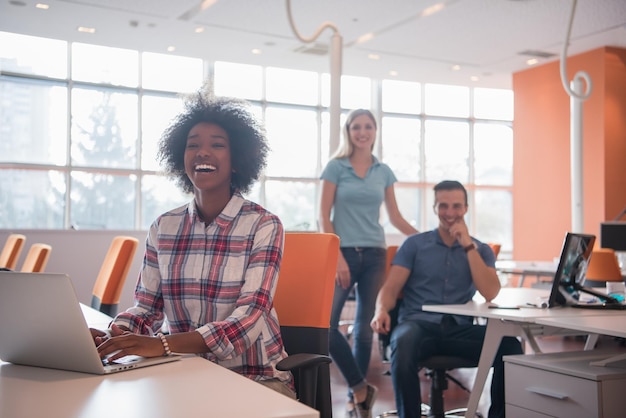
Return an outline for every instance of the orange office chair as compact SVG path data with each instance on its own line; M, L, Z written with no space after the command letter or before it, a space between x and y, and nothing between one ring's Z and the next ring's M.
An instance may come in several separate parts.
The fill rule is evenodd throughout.
M92 293L91 307L100 311L110 316L115 316L117 313L121 292L127 277L128 271L132 263L138 244L138 239L128 236L116 236L112 242L105 257L94 286Z
M281 334L286 351L289 356L278 363L277 369L293 371L296 386L296 390L299 401L319 411L321 418L332 417L332 406L330 386L329 328L337 262L339 253L339 238L335 234L325 233L288 233L285 237L283 254L274 302L281 328Z
M400 246L394 245L387 247L386 259L386 263L385 278L386 279L388 275L390 267L391 267L391 263L399 247Z
M7 238L1 253L0 254L0 268L11 270L14 270L26 239L25 235L19 234L10 234Z
M490 242L491 243L487 243L491 248L495 255L496 260L497 259L501 249L501 244Z
M617 258L614 250L609 248L595 248L592 252L586 272L585 285L590 287L603 286L605 282L617 282L624 281L621 272Z
M34 243L30 248L25 258L21 268L21 272L33 272L38 273L44 271L48 261L51 251L52 247L49 245L41 243Z

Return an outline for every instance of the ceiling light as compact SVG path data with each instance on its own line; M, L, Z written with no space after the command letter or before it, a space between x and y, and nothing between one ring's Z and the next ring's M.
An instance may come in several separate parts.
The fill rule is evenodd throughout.
M79 26L77 29L78 32L84 33L88 33L92 34L96 32L96 29L91 27L89 27Z
M201 33L205 31L205 28L200 26L201 27L196 27L194 30L195 33Z
M475 82L479 81L479 77L477 76L470 76L470 80L474 82Z
M445 3L437 3L425 9L421 12L421 16L424 17L430 16L440 11L445 7Z
M257 48L255 48L251 50L251 53L255 55L259 55L262 54L262 50Z
M168 46L167 49L168 52L172 52L176 50L176 47L174 46Z
M394 77L398 75L398 72L394 70L390 70L392 71L389 71L389 75L391 76L395 76Z
M380 59L380 55L371 53L369 55L368 53L368 58L372 60L378 60Z
M461 68L461 66L457 64L458 65L453 65L451 68L452 71L459 71Z
M374 33L370 32L360 36L360 37L357 38L356 42L357 44L364 43L374 38Z
M203 11L207 9L213 5L218 1L216 0L205 0L201 2L200 9Z
M39 9L45 10L49 9L49 5L48 4L38 3L34 6Z
M535 58L531 58L526 61L526 64L530 66L535 65L539 62L539 60Z

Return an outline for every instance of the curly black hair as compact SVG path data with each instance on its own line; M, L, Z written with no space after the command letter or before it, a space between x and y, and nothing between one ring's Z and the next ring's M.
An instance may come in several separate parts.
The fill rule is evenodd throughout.
M228 135L231 153L231 163L233 170L231 181L232 190L238 190L243 193L248 192L254 181L258 179L266 164L266 160L269 149L264 127L254 116L250 110L249 103L244 100L227 97L215 97L210 91L200 90L196 94L188 96L185 102L185 110L177 116L161 136L157 158L161 163L167 175L175 180L178 186L186 193L193 193L193 185L185 173L184 162L184 155L189 131L198 124L202 122L216 124L225 130Z

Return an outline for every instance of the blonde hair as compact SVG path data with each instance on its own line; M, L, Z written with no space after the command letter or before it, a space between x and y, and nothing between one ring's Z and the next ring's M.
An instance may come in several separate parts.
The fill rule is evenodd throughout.
M353 109L348 115L342 130L342 135L341 142L339 146L335 152L331 157L331 159L338 159L352 156L353 150L353 146L350 140L350 136L349 129L355 118L359 116L364 115L368 116L372 121L376 130L377 130L377 123L376 119L370 110L364 109ZM375 144L375 139L372 145L372 151Z

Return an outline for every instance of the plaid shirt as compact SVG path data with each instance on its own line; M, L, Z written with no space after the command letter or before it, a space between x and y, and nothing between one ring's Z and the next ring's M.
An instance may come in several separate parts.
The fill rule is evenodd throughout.
M159 217L150 228L142 269L135 292L135 306L116 316L115 324L127 326L132 332L151 334L159 330L166 316L171 333L198 331L202 336L210 352L201 355L214 362L254 380L278 379L291 385L291 373L276 371L275 364L286 356L284 349L277 317L273 304L282 252L284 233L280 219L260 206L243 198L239 193L235 193L222 212L214 221L207 225L198 217L194 202L166 213Z

